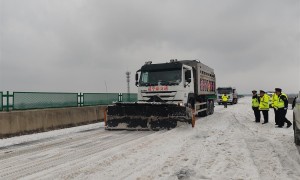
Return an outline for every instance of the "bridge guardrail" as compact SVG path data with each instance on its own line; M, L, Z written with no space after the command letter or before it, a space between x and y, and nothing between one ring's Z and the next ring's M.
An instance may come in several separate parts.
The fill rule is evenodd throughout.
M85 106L106 105L110 105L114 102L133 102L137 101L137 94L133 93L73 93L49 92L12 92L12 93L8 91L4 93L0 90L0 111L20 110L39 109L54 108L77 107Z

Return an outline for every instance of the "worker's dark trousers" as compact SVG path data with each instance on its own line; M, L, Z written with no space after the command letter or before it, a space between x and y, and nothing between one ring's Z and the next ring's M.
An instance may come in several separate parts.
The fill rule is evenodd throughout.
M227 102L223 102L224 106L224 108L227 108Z
M258 107L252 107L253 111L254 111L255 119L256 122L260 122L260 112Z
M278 119L279 123L278 126L284 126L284 122L285 123L289 124L287 125L292 124L286 117L287 110L284 110L284 108L279 108L278 111L278 117L279 115Z
M275 124L278 125L279 123L278 124L279 119L278 121L279 114L278 116L278 109L277 111L274 107L275 120Z
M264 119L264 123L268 123L268 110L262 110L263 115Z

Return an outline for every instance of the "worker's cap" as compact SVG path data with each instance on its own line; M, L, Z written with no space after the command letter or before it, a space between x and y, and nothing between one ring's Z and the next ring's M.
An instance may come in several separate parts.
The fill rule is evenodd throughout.
M283 90L280 88L275 88L275 92L281 92Z
M256 90L252 90L252 93L256 93L257 91Z
M260 90L260 93L265 93L265 91L264 90Z

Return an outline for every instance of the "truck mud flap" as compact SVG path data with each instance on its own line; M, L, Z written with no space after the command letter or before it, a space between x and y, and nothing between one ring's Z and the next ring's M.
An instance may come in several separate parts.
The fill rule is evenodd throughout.
M108 106L107 110L106 125L106 129L109 130L119 129L120 130L124 129L127 130L150 130L171 129L176 127L179 121L180 122L192 123L192 112L190 108L186 107L178 106L174 104L156 103L147 103L143 104L135 103L118 103L112 106Z

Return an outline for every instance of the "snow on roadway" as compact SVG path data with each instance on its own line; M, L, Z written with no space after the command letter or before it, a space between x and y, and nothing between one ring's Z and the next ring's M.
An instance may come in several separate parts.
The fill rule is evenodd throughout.
M105 131L102 123L100 123L54 131L5 139L0 140L0 179L100 179L136 179L140 180L147 179L300 179L300 148L295 146L293 142L293 128L275 128L273 111L269 111L270 123L264 125L254 122L254 117L251 107L251 98L241 98L238 105L228 106L227 110L220 106L216 105L215 113L210 116L198 119L195 128L185 125L169 131ZM288 119L292 120L292 112L290 109L287 115Z

